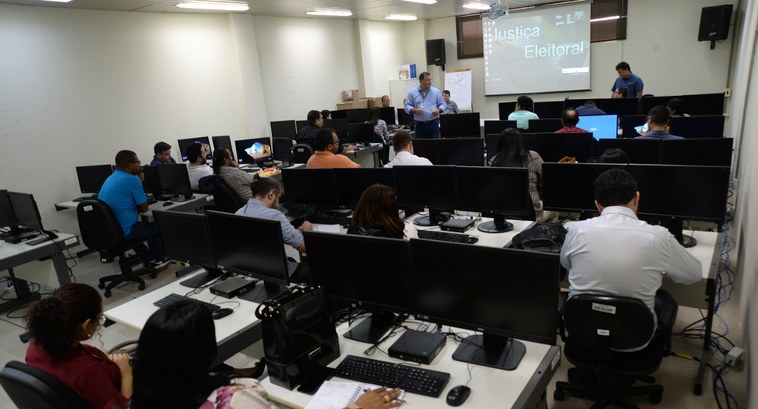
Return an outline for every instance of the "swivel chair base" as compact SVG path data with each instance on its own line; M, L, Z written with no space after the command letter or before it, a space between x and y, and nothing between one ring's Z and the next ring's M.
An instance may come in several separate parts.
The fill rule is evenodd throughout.
M556 383L556 388L554 392L554 400L561 401L565 399L566 394L574 395L581 398L595 400L595 402L590 409L599 409L607 407L608 405L615 404L625 409L638 409L638 407L627 399L629 397L647 395L650 402L654 404L661 403L663 391L663 386L659 385L651 385L631 386L627 387L615 384L612 374L609 379L599 379L595 385L586 385L577 383L560 381Z
M148 275L152 278L157 278L157 270L153 268L144 268L134 271L131 270L132 266L139 263L139 258L135 255L128 257L122 253L118 258L119 266L122 272L121 274L116 274L103 277L99 279L98 287L104 290L104 297L111 297L111 290L121 283L128 282L134 282L138 283L138 289L141 291L145 289L145 281L139 276ZM108 260L107 257L101 260Z

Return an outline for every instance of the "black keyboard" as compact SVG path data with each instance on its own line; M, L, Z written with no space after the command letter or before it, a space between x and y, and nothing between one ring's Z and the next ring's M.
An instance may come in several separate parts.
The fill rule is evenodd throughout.
M86 195L88 196L83 196L76 198L71 201L75 202L79 202L87 200L92 200L97 199L97 195Z
M432 230L417 230L417 234L418 238L422 239L443 241L457 243L462 243L473 244L479 241L477 237L466 234L454 233Z
M332 375L351 380L385 386L392 388L400 388L407 392L438 398L450 379L451 374L412 366L381 361L352 355L348 355L336 368Z
M203 304L210 311L208 312L213 312L220 309L221 307L217 305L212 304L181 295L174 293L172 293L152 303L156 306L161 307L165 307L173 304L180 301L188 299Z

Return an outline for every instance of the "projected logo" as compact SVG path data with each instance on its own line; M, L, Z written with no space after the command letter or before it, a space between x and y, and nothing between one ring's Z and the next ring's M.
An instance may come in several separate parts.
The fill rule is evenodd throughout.
M578 22L586 20L586 14L583 10L579 10L572 13L563 14L555 16L555 25L557 26L574 24Z

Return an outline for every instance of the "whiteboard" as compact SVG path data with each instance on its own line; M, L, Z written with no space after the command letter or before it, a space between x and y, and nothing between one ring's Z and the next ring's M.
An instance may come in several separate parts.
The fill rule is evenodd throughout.
M451 94L450 99L456 103L461 111L468 111L472 110L472 88L471 69L459 70L449 71L445 73L445 89L450 91Z
M390 80L390 90L391 106L398 108L404 108L404 100L406 99L408 92L414 87L419 85L419 81L417 78L401 80Z

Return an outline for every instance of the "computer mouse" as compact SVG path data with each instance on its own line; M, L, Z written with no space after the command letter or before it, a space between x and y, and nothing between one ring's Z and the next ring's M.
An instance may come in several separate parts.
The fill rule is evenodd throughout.
M233 310L230 308L222 308L212 312L212 317L215 321L216 320L223 318L233 313Z
M459 385L452 388L448 393L446 399L447 404L451 406L459 406L463 404L471 393L471 388L464 385Z
M471 244L477 243L479 239L475 236L470 236L465 239L466 243Z
M163 204L163 206L169 206L174 204L173 202L169 201L164 201Z

